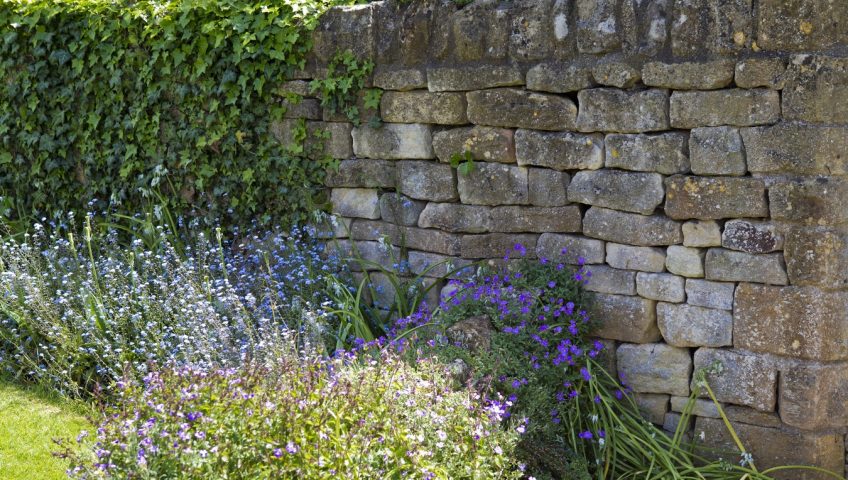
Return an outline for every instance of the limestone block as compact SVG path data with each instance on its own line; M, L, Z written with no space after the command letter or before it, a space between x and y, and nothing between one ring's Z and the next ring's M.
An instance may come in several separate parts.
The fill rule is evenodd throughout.
M676 245L672 245L667 248L666 268L671 272L685 277L700 278L704 276L704 262L705 252L701 249Z
M478 66L444 67L431 68L427 70L428 89L432 92L449 91L463 91L522 85L524 81L524 74L519 68L512 66L503 66L484 65Z
M605 167L637 171L655 172L668 175L679 173L688 173L690 166L687 144L688 136L683 132L671 132L667 133L649 135L643 134L608 134L605 138Z
M325 185L331 187L354 187L377 188L395 188L395 165L392 161L368 159L351 159L340 161L337 171L328 170L325 179Z
M407 226L413 226L417 225L420 214L426 206L426 202L414 200L401 194L391 192L380 195L380 204L381 218L390 223Z
M750 88L763 87L775 89L782 89L785 83L786 61L780 58L751 58L738 61L735 67L735 82L738 88Z
M732 310L735 286L734 283L715 282L699 279L690 278L686 280L685 293L686 291L687 304L716 309Z
M680 424L682 420L682 415L678 413L673 412L669 412L664 416L664 420L662 424L662 428L667 432L673 433L677 431L678 428L681 428ZM689 417L686 425L682 427L683 432L688 432L692 427L694 423L694 418Z
M656 325L655 306L656 302L638 297L597 293L593 295L595 299L589 309L590 318L596 319L598 323L591 334L602 338L630 342L643 343L656 341L660 339L660 335ZM644 391L656 393L665 393L665 390L639 390L634 388L635 391ZM621 362L621 353L618 358ZM619 363L620 369L623 364Z
M455 258L433 253L412 251L408 252L408 260L410 271L415 275L423 275L431 277L452 277L458 274L457 270L462 269L467 271L471 271L471 262L467 260Z
M592 74L590 69L565 63L541 63L529 69L526 77L527 89L556 93L566 93L593 87Z
M780 96L777 91L764 89L724 89L707 91L676 91L671 95L669 111L671 127L688 129L697 127L727 125L732 126L748 126L770 124L777 122L780 116Z
M516 156L519 165L528 165L552 168L558 170L595 170L603 167L604 149L603 136L599 134L577 134L569 132L561 133L526 130L518 130L515 135Z
M568 31L568 18L571 14L571 5L565 2L550 0L519 0L505 4L510 18L509 29L509 55L512 60L520 62L550 58L570 57L574 51L574 34Z
M666 193L665 213L672 219L684 219L695 218L705 220L728 218L757 217L767 217L769 212L766 196L764 180L749 178L673 176L665 179Z
M639 272L636 277L636 288L639 295L645 298L666 302L670 302L677 303L685 301L685 279L679 276L663 273L655 273Z
M720 418L717 405L712 400L708 400L696 398L692 404L691 413L694 416L713 418ZM690 397L672 396L670 398L670 405L671 411L678 412L683 412L689 401ZM721 408L726 408L723 404Z
M339 215L347 217L356 217L374 219L380 218L379 200L377 190L372 189L354 188L336 188L332 190L331 201L333 205L332 212Z
M568 204L567 193L567 189L570 182L570 177L569 173L549 169L539 168L528 168L529 200L532 205L549 207L562 206Z
M848 156L844 152L848 151L848 127L840 126L820 126L791 123L780 123L774 126L745 128L741 129L749 171L756 173L787 173L807 175L820 174L827 175L848 174Z
M599 170L595 171L580 171L575 174L568 188L568 200L573 202L638 213L647 215L652 213L663 200L664 194L662 175L655 173L639 173L623 172L615 170Z
M620 46L619 29L616 18L616 2L612 0L579 0L575 4L577 40L578 50L582 53L590 53L594 54L613 51Z
M320 103L317 99L303 98L298 101L283 100L282 105L285 109L284 118L291 119L299 119L318 120L322 119L322 112Z
M777 371L775 364L771 361L761 356L731 350L707 348L700 348L694 353L695 370L704 368L709 370L714 364L718 364L715 373L708 373L705 378L719 401L748 406L764 412L773 411L776 403ZM708 397L706 391L702 388L701 397ZM692 388L696 388L696 380L692 379Z
M717 222L710 220L695 220L685 222L682 227L683 236L684 238L683 242L684 246L693 247L701 247L720 246L721 242L721 230Z
M814 226L842 225L848 222L848 208L845 208L848 197L848 181L842 178L834 177L820 177L813 179L779 182L769 188L769 202L772 219L783 220Z
M803 0L763 0L759 5L759 14L757 20L757 44L762 48L769 50L805 51L823 49L845 43L848 39L848 32L843 28L848 17L848 5L841 2L811 2Z
M634 270L649 272L660 272L663 270L665 261L665 253L661 248L647 247L639 247L614 243L607 243L606 250L606 262L614 268Z
M621 295L636 295L637 291L635 281L636 273L632 271L623 270L612 268L602 265L592 265L590 269L591 274L585 286L586 290L594 292Z
M466 101L464 93L448 92L431 92L422 90L402 92L388 91L383 93L380 105L381 119L386 122L403 123L420 123L454 125L467 123L466 112Z
M735 176L744 175L747 170L744 149L741 136L737 128L729 127L705 127L692 129L689 139L690 160L692 172L697 175L730 175Z
M665 393L678 396L689 396L689 380L692 370L692 360L687 349L678 348L660 343L635 345L631 344L624 344L619 347L617 353L617 362L619 369L619 373L626 385L632 388L635 392L656 393Z
M415 68L407 69L393 69L389 70L385 69L378 70L374 73L373 84L376 87L384 90L401 91L406 91L427 88L426 74L423 70Z
M848 283L848 232L843 228L813 227L797 227L789 230L786 237L784 254L790 283L794 285L817 285L828 288L844 288Z
M702 53L705 47L709 42L709 12L704 7L702 0L678 0L673 3L673 9L671 15L671 42L673 56L684 58L696 56Z
M528 168L513 166L497 163L481 162L475 164L474 168L468 174L458 174L458 189L461 202L467 204L486 205L529 204L528 177Z
M469 152L473 160L492 162L511 163L516 162L514 135L514 130L476 126L474 127L464 127L441 131L433 134L433 146L436 156L443 162L450 162L453 155Z
M731 421L754 425L770 427L782 427L783 423L777 413L773 412L762 412L752 408L734 405L726 405L724 408L725 413Z
M435 228L451 232L476 233L483 233L489 231L490 219L490 209L486 207L446 203L428 203L419 218L418 226L424 228Z
M358 58L374 58L374 37L376 27L374 5L368 5L338 6L328 9L312 33L312 47L310 55L322 63L328 63L342 45L356 54Z
M609 88L596 88L579 91L578 96L580 110L577 119L577 127L579 131L586 132L604 131L608 132L635 133L664 130L669 129L669 95L667 90L655 89L628 91Z
M369 220L357 219L350 227L351 238L358 240L370 240L375 241L385 238L393 245L447 255L459 255L461 251L461 235L429 229L424 229L391 224L386 221L381 222Z
M595 65L592 69L592 75L596 82L601 85L622 88L632 88L641 78L641 72L629 64L622 62L605 62Z
M586 263L587 264L598 264L603 263L605 254L604 243L598 240L589 239L581 236L552 233L545 233L540 236L537 245L537 255L540 257L545 257L554 261L563 261L570 264Z
M503 9L497 9L491 1L474 2L474 3L452 13L450 24L451 35L453 40L452 53L455 60L462 64L488 59L505 59L508 49L508 43L511 27L508 16Z
M633 398L640 412L645 419L654 424L662 424L669 407L669 395L665 394L639 393L634 393Z
M783 249L784 240L783 236L774 224L766 222L743 219L744 220L731 220L725 223L724 230L722 234L722 247L749 253L767 253Z
M748 282L754 282L775 285L786 285L788 281L781 253L761 254L752 254L718 248L712 248L707 251L705 259L705 275L708 280Z
M574 129L577 112L577 106L570 99L554 95L533 92L510 88L493 89L472 91L467 93L468 108L468 118L472 124L492 126L526 128L542 130L565 130Z
M520 234L490 233L492 234L472 235L464 235L462 238L462 257L478 259L485 258L500 258L509 253L512 253L514 245L519 244L523 245L527 251L527 255L531 258L535 257L537 242L539 235L529 234Z
M815 123L848 123L848 114L842 106L848 102L848 59L822 56L798 55L793 58L786 73L786 87L783 91L783 116L788 120L796 120ZM846 10L844 20L848 20L848 7ZM844 35L847 40L848 35Z
M561 233L570 232L579 232L581 228L580 209L577 205L569 205L562 207L540 207L506 206L491 208L489 227L493 232L557 232Z
M724 310L712 309L684 304L676 304L661 302L657 306L657 316L658 326L666 342L670 345L681 347L696 347L700 346L713 347L732 346L733 319L731 312Z
M376 241L357 241L352 243L352 247L349 255L356 264L351 268L359 270L377 270L377 267L371 265L355 262L360 259L369 262L381 265L387 268L391 268L396 261L400 258L400 249L382 242Z
M642 77L644 85L681 90L707 90L727 87L733 80L735 63L730 60L717 60L705 62L685 62L677 63L649 62L644 65L642 71Z
M600 207L591 207L585 214L583 225L584 234L588 236L619 243L643 246L656 246L677 244L682 241L681 224L661 215L650 215L650 216L607 209Z
M431 126L422 124L384 124L379 128L373 128L369 126L362 126L352 129L353 143L353 152L359 157L383 159L430 159L435 157L432 146Z
M455 181L455 171L448 165L430 161L397 161L396 165L398 188L399 192L413 199L443 202L456 200L458 196Z
M786 424L806 430L823 430L848 426L848 405L845 400L848 396L848 363L826 364L802 363L781 371L780 384L780 416Z

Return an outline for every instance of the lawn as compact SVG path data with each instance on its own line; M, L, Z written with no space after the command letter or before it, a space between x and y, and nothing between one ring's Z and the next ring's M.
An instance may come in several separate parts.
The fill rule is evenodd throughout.
M0 381L0 478L7 480L22 480L36 479L47 480L67 478L63 461L52 456L51 452L56 449L53 438L74 438L87 424L81 407L67 401L58 400L32 390L25 389Z

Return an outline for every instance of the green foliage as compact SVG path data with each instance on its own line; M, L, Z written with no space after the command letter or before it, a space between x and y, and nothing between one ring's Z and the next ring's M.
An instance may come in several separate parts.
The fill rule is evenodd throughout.
M321 98L321 106L333 113L340 113L357 126L360 125L364 112L360 111L359 96L362 91L362 110L378 109L383 90L377 88L365 89L366 80L373 70L374 64L369 60L358 60L352 51L346 50L336 53L328 65L325 79L315 79L310 82L310 90ZM379 122L379 117L372 117L368 119L369 123Z
M468 175L474 170L475 166L471 152L466 150L464 153L454 153L450 158L450 164L452 168L456 168L458 173L464 175Z
M0 208L2 218L22 219L71 211L119 209L124 212L143 210L159 195L173 211L239 226L255 219L261 224L302 222L317 205L315 199L328 160L310 160L302 148L287 148L271 138L270 125L282 119L286 109L275 95L278 84L303 67L311 43L309 34L323 10L345 0L291 0L269 3L256 0L139 0L13 0L0 3ZM352 95L361 83L352 78L347 88L337 87L337 91ZM366 65L348 62L343 70L359 74Z

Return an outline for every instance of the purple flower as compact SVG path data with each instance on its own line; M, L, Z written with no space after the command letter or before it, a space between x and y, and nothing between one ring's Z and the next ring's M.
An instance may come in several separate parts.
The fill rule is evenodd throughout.
M547 285L548 287L548 288L552 289L556 286L556 282L552 281L549 281Z
M580 433L579 432L579 436L580 438L588 440L593 438L593 434L589 431L588 430Z
M283 455L283 450L278 448L273 450L273 456L276 458L281 458Z
M582 368L581 368L580 372L584 380L587 381L591 380L592 376L588 370L584 367Z
M526 256L526 248L520 243L516 243L513 248L516 251L522 256Z
M291 441L289 441L286 446L286 451L291 454L295 454L298 452L298 448L296 444Z

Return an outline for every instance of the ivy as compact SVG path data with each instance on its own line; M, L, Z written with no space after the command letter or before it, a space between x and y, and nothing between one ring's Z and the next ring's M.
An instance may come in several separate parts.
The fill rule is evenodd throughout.
M8 219L55 215L59 212L119 209L126 212L140 211L162 200L170 210L231 226L246 226L249 222L290 224L303 221L314 208L328 159L310 160L303 148L288 148L272 138L270 126L285 115L285 101L274 93L281 82L305 67L305 58L311 46L309 34L323 11L342 0L287 0L269 3L252 0L6 0L0 3L0 215ZM332 98L346 100L361 83L355 77L347 90L338 85ZM342 71L358 74L370 66L346 59Z
M359 60L350 49L336 53L329 63L326 76L322 79L315 79L310 82L310 91L321 98L321 106L334 113L342 113L353 123L358 126L366 111L378 109L383 90L376 88L365 89L366 80L373 70L374 64L369 60ZM369 124L379 123L379 117L372 115L369 119ZM360 110L359 93L363 93L361 105L364 111Z

